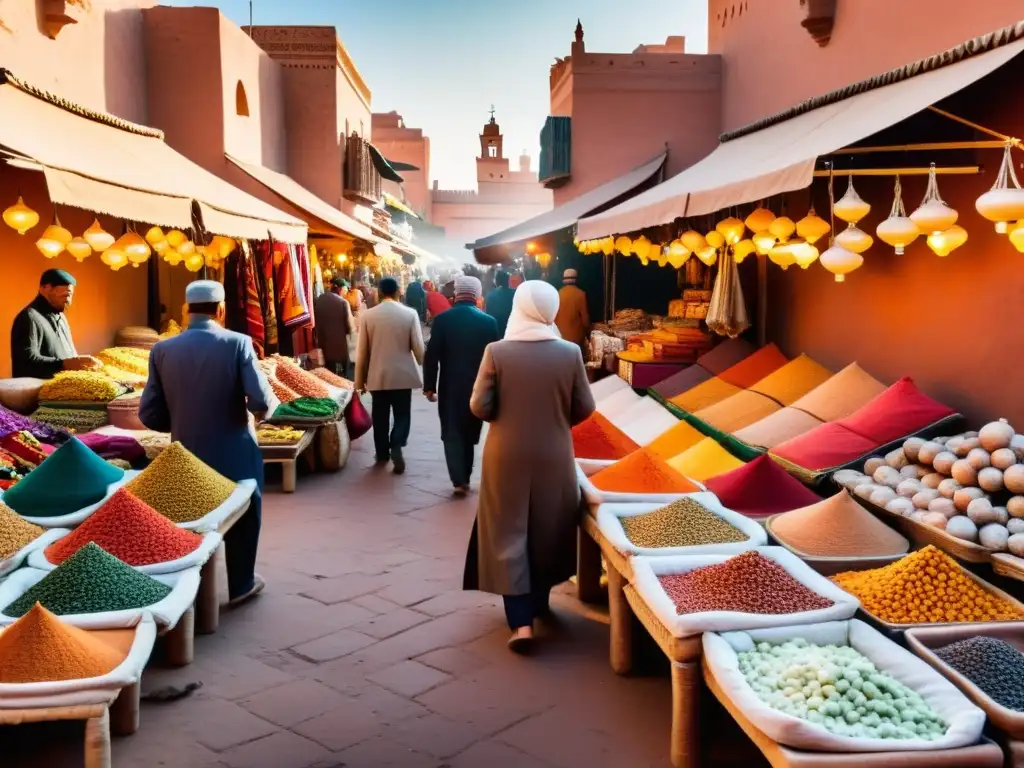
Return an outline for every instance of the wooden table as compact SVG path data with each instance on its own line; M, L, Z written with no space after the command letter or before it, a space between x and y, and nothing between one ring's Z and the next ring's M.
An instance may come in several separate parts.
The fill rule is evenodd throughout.
M296 443L289 445L261 445L260 449L263 459L264 465L271 464L282 464L282 490L286 493L293 493L296 487L297 479L297 462L300 456L309 448L312 443L316 430L311 428L305 430L303 436Z
M201 570L200 584L195 604L194 621L194 632L200 634L214 634L218 629L220 611L218 558L226 546L222 541L216 552L212 554ZM217 529L222 535L226 534L248 510L251 502L246 502L243 506L224 521ZM183 615L182 622L187 619Z
M169 630L165 629L160 634L165 640L165 655L167 663L176 667L188 666L194 660L194 641L196 617L195 603L180 618L174 628Z

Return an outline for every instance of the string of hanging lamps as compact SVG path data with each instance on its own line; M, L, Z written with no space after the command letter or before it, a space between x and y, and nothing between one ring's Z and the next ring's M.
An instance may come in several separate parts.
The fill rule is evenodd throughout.
M846 275L863 265L863 257L859 254L851 251L836 242L834 231L834 221L836 214L836 203L834 195L834 177L832 165L828 163L828 190L831 227L830 246L820 257L820 262L825 269L833 274L836 282L844 282Z

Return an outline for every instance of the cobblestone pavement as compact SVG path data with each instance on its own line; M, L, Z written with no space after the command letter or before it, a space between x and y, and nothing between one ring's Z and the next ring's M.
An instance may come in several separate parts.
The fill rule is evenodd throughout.
M139 733L113 742L114 768L373 768L380 766L427 768L647 767L668 765L670 690L666 674L619 679L609 669L606 619L576 603L567 584L552 600L561 620L536 657L523 660L506 650L507 631L498 599L460 590L465 547L477 499L453 500L444 466L435 409L417 396L407 472L402 478L372 466L371 435L355 443L349 464L338 476L301 476L296 494L280 494L272 475L267 491L258 569L269 584L263 597L223 616L217 635L197 638L195 663L181 670L150 668L144 677L144 690L201 680L203 688L185 700L165 704L143 703ZM6 766L80 765L80 743L72 734L60 758L42 759L39 745L54 739L22 731L1 762Z

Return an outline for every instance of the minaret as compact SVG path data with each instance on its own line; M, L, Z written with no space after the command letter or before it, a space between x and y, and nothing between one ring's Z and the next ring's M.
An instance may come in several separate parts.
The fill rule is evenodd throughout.
M490 111L490 119L484 126L482 132L479 136L480 142L480 154L477 159L477 172L478 182L504 182L509 180L509 161L503 154L503 137L500 127L496 121L493 104Z
M584 36L584 31L580 20L578 19L575 30L574 41L571 48L571 55L574 57L585 53Z

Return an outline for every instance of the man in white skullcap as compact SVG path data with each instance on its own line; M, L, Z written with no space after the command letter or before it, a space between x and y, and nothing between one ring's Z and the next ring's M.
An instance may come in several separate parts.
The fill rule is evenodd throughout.
M252 338L223 328L225 291L221 283L202 279L186 286L189 323L185 332L156 344L151 351L149 377L140 402L139 418L148 429L167 433L215 471L236 482L253 478L258 484L248 510L224 536L230 605L238 605L259 594L266 584L254 571L261 523L262 458L248 414L260 421L279 404L256 362Z
M590 329L590 323L586 293L576 285L578 275L576 269L566 269L563 273L563 286L559 292L559 308L555 320L555 324L564 339L580 346L582 351Z

